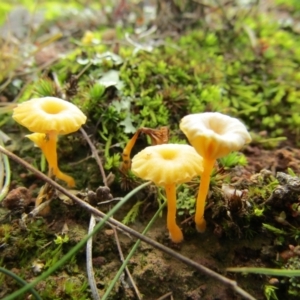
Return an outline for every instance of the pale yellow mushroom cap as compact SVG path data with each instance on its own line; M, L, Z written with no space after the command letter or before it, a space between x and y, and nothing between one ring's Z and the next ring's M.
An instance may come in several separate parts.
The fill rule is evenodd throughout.
M33 132L43 133L47 133L51 131L55 131L59 134L68 134L77 131L86 121L86 117L78 107L67 101L53 97L45 97L41 98L36 98L19 104L13 111L13 119Z
M163 145L150 146L146 148L133 157L131 171L137 176L145 180L153 181L156 185L177 184L187 182L196 176L202 174L203 170L202 161L202 157L196 152L194 148L188 145L178 144L161 144Z
M237 119L217 112L207 112L188 115L183 118L180 123L180 128L186 136L191 144L202 157L206 159L216 159L227 155L232 151L236 151L242 148L245 144L250 142L251 138L244 124Z

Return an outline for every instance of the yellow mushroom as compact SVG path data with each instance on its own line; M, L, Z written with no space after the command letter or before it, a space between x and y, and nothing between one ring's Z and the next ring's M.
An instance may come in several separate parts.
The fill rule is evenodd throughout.
M188 115L183 118L180 123L180 128L184 133L191 144L203 158L203 172L201 179L196 205L196 210L195 219L196 227L199 232L204 232L206 228L206 222L204 218L204 214L205 202L209 187L210 178L216 159L227 155L232 151L240 150L245 144L250 142L251 138L244 124L237 119L217 112L208 112L202 113Z
M57 136L60 134L65 135L77 131L86 121L86 117L78 107L67 101L53 97L45 97L41 98L36 98L19 104L13 111L13 119L17 122L26 127L31 131L39 134L27 135L35 144L41 148L48 162L49 168L54 175L63 180L71 187L75 185L75 182L73 178L61 172L58 167L56 146L57 144Z
M156 185L165 187L168 207L167 220L167 227L169 231L170 237L173 242L178 243L183 240L183 235L181 230L176 223L176 184L184 183L189 181L194 177L202 173L202 157L198 155L194 148L188 145L172 144L161 144L163 145L150 146L146 148L133 157L131 171L137 176L143 179L153 181Z
M57 155L55 150L55 154L48 150L51 149L48 144L47 135L42 133L33 133L25 136L30 139L37 146L41 149L45 156L47 161L52 161L52 173L55 169L55 175L57 178L67 182L69 187L74 187L75 183L74 179L70 176L66 174L61 171L60 170L57 164Z

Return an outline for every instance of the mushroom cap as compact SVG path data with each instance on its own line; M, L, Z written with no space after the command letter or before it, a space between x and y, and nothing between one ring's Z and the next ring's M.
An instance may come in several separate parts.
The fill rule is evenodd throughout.
M236 151L242 148L245 143L249 143L251 141L251 137L244 124L237 119L217 112L204 112L206 113L191 114L183 117L180 123L180 128L187 137L190 143L203 158L208 159L216 159L224 156L228 154L232 151Z
M132 172L137 176L146 180L152 181L158 185L177 184L187 182L196 176L202 174L203 170L202 161L202 157L196 152L194 148L188 145L180 144L161 144L163 145L149 146L147 147L134 156L132 160Z
M55 131L59 134L66 134L77 131L86 121L86 117L78 107L67 101L54 97L45 97L41 98L36 98L19 104L13 111L13 119L33 132L43 133L47 133L51 131Z

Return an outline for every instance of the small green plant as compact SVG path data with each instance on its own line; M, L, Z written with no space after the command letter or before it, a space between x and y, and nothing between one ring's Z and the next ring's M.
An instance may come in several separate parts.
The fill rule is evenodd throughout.
M193 215L195 212L195 207L196 199L195 195L192 195L193 191L188 186L183 184L177 189L179 190L178 195L177 203L178 215L185 215L183 214Z
M262 208L255 207L253 211L253 212L256 217L260 217L263 216L264 210L266 209Z
M122 221L123 224L128 225L126 224L134 223L137 217L141 206L144 202L145 201L137 201L132 207L128 213L127 213L125 217Z
M293 239L297 242L299 242L300 240L300 229L296 227L292 227L294 228L291 228L290 232Z
M56 264L62 256L64 251L63 246L64 243L68 243L63 240L68 240L68 238L66 239L63 237L59 236L58 235L49 249L40 255L40 258L45 260L45 267L47 268L52 266Z
M237 166L246 166L248 163L247 159L245 155L239 152L232 152L226 156L219 159L220 165L227 169Z
M288 167L287 172L290 176L296 177L297 176L293 170L294 169L289 168Z
M34 90L34 91L39 97L54 96L58 96L58 92L54 83L54 82L48 79L40 79L36 84Z
M256 200L254 199L260 199L264 201L270 197L270 196L274 190L278 185L279 184L277 179L272 175L266 175L260 174L256 177L255 182L255 184L251 185L249 188L248 197L254 201Z
M90 87L89 94L90 101L95 105L101 103L102 100L104 100L104 98L103 96L105 92L105 86L104 86L100 84L96 83ZM87 102L85 103L89 103L89 104L91 103Z
M110 156L106 156L106 161L104 166L106 170L110 170L114 168L118 168L120 164L121 159L121 155L118 153L117 153Z
M264 294L267 300L278 300L278 298L276 294L276 291L278 288L272 285L265 285L264 288Z
M12 233L13 228L11 224L2 224L0 228L0 243L2 244L6 244L8 243L11 236L11 231Z

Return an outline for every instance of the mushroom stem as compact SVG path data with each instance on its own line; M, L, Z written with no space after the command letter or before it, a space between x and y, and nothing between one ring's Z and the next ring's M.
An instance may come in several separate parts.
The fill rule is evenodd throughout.
M65 174L61 171L60 171L58 167L57 156L57 148L56 150L57 142L57 133L53 131L52 131L45 135L45 140L39 144L39 146L44 154L48 163L49 167L49 170L53 172L51 173L57 177L57 178L62 180L66 182L69 187L74 187L75 185L75 180L70 176Z
M56 174L55 174L57 178L66 182L68 186L69 187L73 187L75 186L75 182L74 178L64 173L58 169Z
M205 231L206 227L206 222L204 218L205 203L207 195L209 188L210 180L210 176L212 172L215 163L215 159L203 159L203 173L201 176L200 186L197 199L196 206L195 222L197 231L202 233Z
M183 235L181 230L177 224L176 223L176 189L175 184L166 184L165 187L167 199L168 208L167 217L167 228L168 228L171 240L175 243L181 243L183 239Z
M122 156L122 164L120 168L124 173L128 172L128 171L131 167L131 162L130 157L131 151L139 135L139 131L140 133L139 129L129 141L123 151Z
M49 166L49 170L52 171L53 175L57 175L58 170L57 155L56 144L57 146L57 133L52 131L48 133L47 133L45 138L46 140L45 144L44 142L41 148L45 156Z

